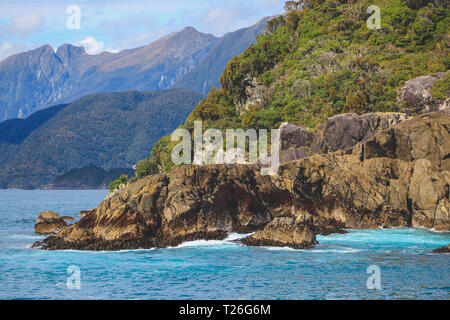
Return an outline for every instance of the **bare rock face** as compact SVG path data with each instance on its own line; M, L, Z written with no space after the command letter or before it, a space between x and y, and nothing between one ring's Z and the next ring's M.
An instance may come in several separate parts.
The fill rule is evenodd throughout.
M283 123L280 127L280 133L281 161L282 163L304 158L308 155L308 150L315 136L310 132L303 128L289 123Z
M252 246L278 246L280 247L287 246L298 249L309 248L317 244L314 227L313 220L311 216L307 214L303 215L299 215L297 218L293 217L279 217L275 218L262 230L257 232L253 235L243 240L244 244Z
M57 213L49 211L45 211L40 213L39 214L38 219L36 223L34 228L36 233L46 235L56 233L67 225L64 219L60 217Z
M406 110L405 111L410 114L415 114L423 112L427 112L442 111L447 108L447 102L449 101L443 103L431 95L431 88L436 80L444 78L448 73L438 73L433 76L421 76L407 81L403 87L399 90L398 101L401 105L405 106Z
M382 131L394 125L406 120L406 115L399 113L388 113L380 114L371 113L360 116L356 114L344 114L335 116L331 118L323 125L317 128L311 148L313 153L327 153L350 148L360 142L366 141Z
M257 232L243 242L250 245L277 245L303 248L315 244L315 235L341 232L345 229L355 229L405 227L423 227L450 232L450 115L443 113L430 113L399 123L348 150L325 154L318 154L282 165L277 176L261 176L259 167L252 165L232 165L186 166L175 169L172 173L150 176L129 185L116 196L103 201L96 210L88 213L81 221L62 229L59 233L44 240L43 249L114 250L173 246L185 241L199 239L224 239L229 232Z
M329 119L324 125L319 126L316 130L314 135L305 129L288 123L283 123L280 127L281 163L283 163L304 158L312 154L322 154L350 148L354 146L358 143L366 141L381 132L396 124L400 123L406 120L406 115L401 113L386 113L380 114L371 113L360 116L356 114L344 114L335 116Z

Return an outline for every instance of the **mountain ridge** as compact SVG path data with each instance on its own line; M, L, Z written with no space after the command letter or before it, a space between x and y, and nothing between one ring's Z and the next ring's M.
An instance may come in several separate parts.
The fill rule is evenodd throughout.
M95 55L88 54L84 48L66 43L55 49L47 44L32 50L10 56L0 62L0 121L9 119L26 117L35 111L58 104L71 103L91 93L136 90L145 91L175 88L186 89L206 94L211 86L217 85L217 79L230 58L239 54L255 41L257 35L254 31L262 31L265 18L255 25L232 32L220 37L201 32L190 26L170 34L144 46L123 50L117 53L105 52ZM181 85L177 84L182 77L190 73L192 70L196 75ZM225 52L218 59L207 58L212 50ZM205 59L214 62L212 68L202 68L202 64ZM234 39L234 45L226 47L220 46L229 39Z

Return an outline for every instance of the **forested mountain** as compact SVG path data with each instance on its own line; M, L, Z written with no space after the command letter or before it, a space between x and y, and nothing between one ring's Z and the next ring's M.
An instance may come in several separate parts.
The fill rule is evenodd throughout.
M0 132L3 136L0 140L0 188L31 188L40 187L51 182L58 176L70 170L87 166L96 166L109 170L115 168L131 168L140 159L148 155L154 143L162 136L169 133L182 123L201 98L201 94L179 89L144 92L135 91L95 94L87 96L71 104L42 110L24 120L8 121L0 124Z

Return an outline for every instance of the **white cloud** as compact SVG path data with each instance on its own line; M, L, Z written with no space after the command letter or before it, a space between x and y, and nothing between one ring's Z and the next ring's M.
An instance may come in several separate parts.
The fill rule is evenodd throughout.
M0 61L1 61L12 55L28 50L34 49L35 48L39 46L35 44L22 43L10 42L3 42L1 43L0 44Z
M114 53L118 53L122 50L118 49L116 49L110 48L106 50L107 52Z
M12 22L8 25L3 28L7 33L14 34L18 34L24 36L37 32L41 31L44 23L44 19L40 15L35 13L32 13L27 15L18 17L12 19Z
M104 43L103 41L98 41L94 38L92 37L88 37L80 42L79 45L83 46L85 49L87 53L92 55L101 53L103 51Z

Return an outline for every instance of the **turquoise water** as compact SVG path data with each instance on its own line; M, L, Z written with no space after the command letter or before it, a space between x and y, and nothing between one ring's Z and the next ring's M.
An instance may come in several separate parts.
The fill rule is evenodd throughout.
M229 241L240 236L232 235L226 241L198 241L184 244L179 247L160 250L141 250L114 252L86 252L68 251L48 252L30 248L31 243L44 238L33 233L33 227L39 211L52 210L64 215L76 217L79 211L95 207L106 195L106 191L36 191L0 190L0 299L450 299L450 255L431 254L433 249L450 243L450 234L408 229L357 231L352 231L348 234L318 238L320 245L310 250L295 250L287 248L248 248ZM381 290L367 290L367 267L377 265L381 271ZM69 266L80 267L80 290L70 290L66 284Z

